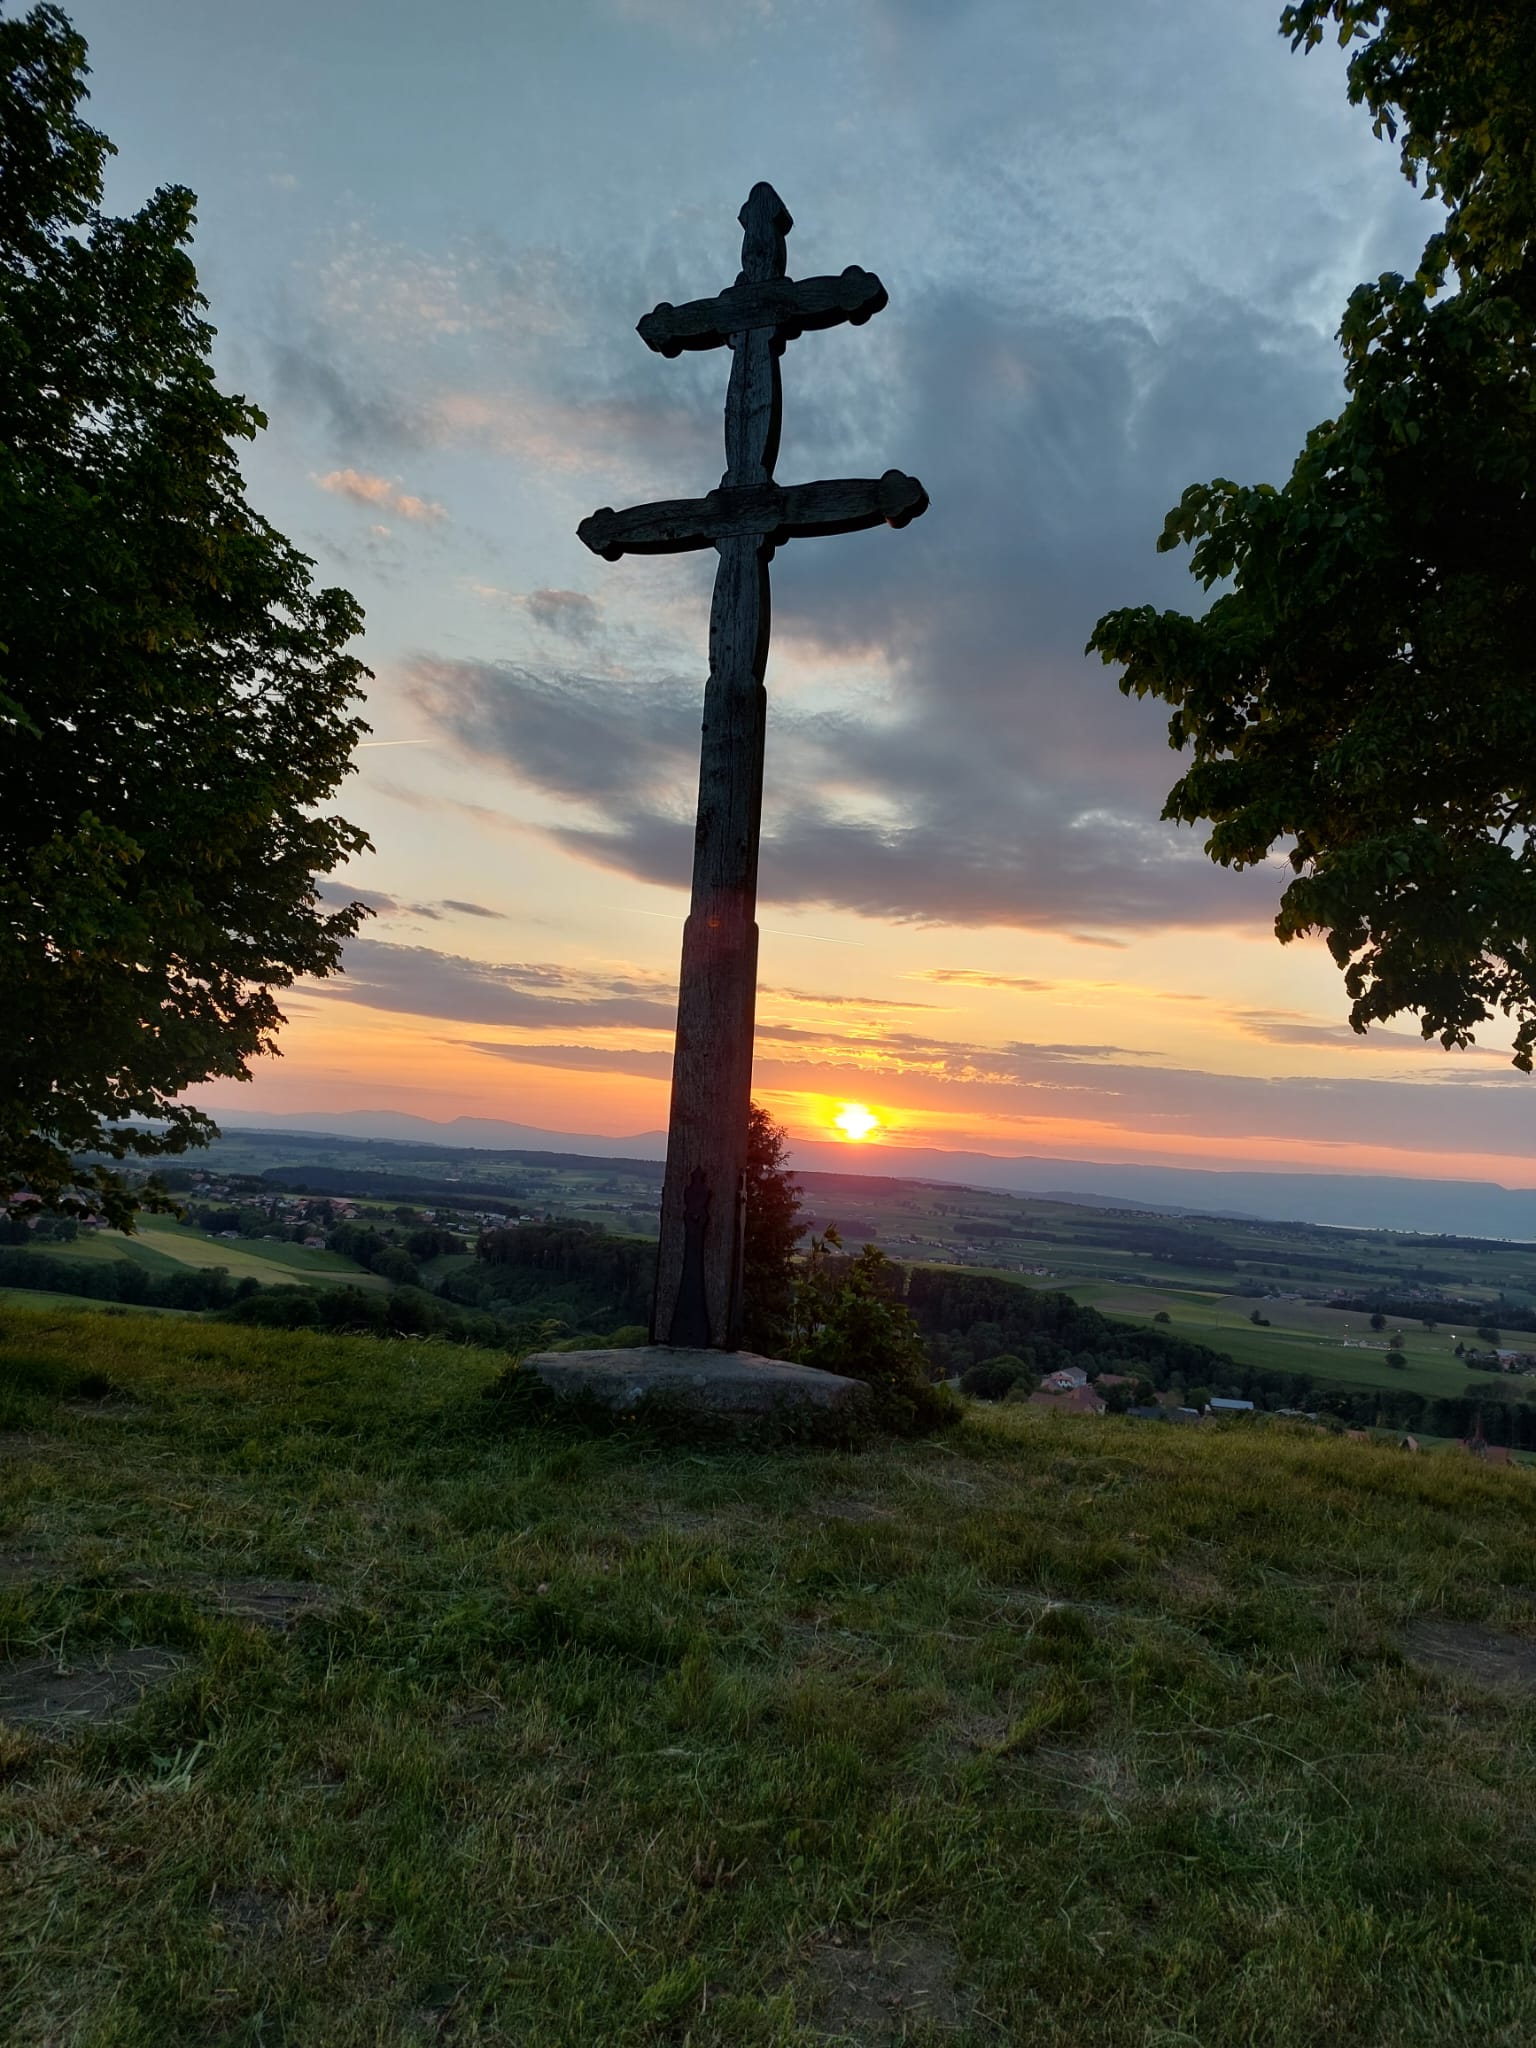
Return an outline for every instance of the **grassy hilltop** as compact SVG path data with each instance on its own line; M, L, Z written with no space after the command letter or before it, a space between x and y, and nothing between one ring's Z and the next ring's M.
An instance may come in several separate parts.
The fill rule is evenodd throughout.
M1264 1426L1200 1431L980 1410L946 1438L849 1454L692 1451L520 1423L480 1395L503 1361L449 1347L4 1306L0 1335L0 2037L19 2044L358 2043L1016 2043L1146 2048L1151 2044L1524 2043L1535 2037L1536 1484L1529 1475Z

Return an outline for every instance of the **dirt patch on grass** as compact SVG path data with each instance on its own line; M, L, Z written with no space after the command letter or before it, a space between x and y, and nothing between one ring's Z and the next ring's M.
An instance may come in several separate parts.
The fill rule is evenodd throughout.
M336 1598L330 1588L310 1582L268 1578L209 1579L172 1572L127 1570L114 1573L108 1570L97 1582L139 1591L182 1591L223 1618L246 1622L278 1630L285 1629L305 1615L324 1611ZM20 1548L0 1553L0 1586L22 1584L51 1572L57 1575L58 1564L39 1548Z
M1233 1595L1213 1573L1189 1562L1170 1562L1162 1567L1157 1576L1158 1580L1179 1603L1181 1607L1204 1609L1227 1607L1233 1604Z
M52 1567L48 1554L37 1548L25 1547L0 1551L0 1586L19 1584L41 1575Z
M644 1542L663 1534L713 1537L719 1539L735 1539L752 1526L751 1510L732 1506L710 1509L674 1507L662 1502L645 1502L618 1518L615 1525Z
M447 1715L448 1725L455 1728L470 1728L493 1724L502 1719L506 1711L504 1704L499 1700L489 1695L482 1695L456 1708Z
M35 1458L53 1457L68 1454L72 1449L60 1436L52 1436L36 1430L0 1430L0 1456L9 1462Z
M304 1615L323 1611L334 1598L329 1588L312 1583L277 1579L250 1578L212 1581L194 1588L195 1597L214 1606L221 1618L249 1622L281 1631Z
M281 1955L305 1970L324 1967L331 1956L337 1933L333 1906L327 1901L303 1905L274 1892L248 1887L216 1889L209 1907L208 1934L224 1947L232 1961L265 1974L275 1969Z
M1403 1653L1410 1662L1420 1667L1467 1676L1484 1685L1536 1691L1536 1641L1476 1625L1439 1620L1422 1620L1412 1625L1404 1634Z
M887 1662L887 1646L872 1635L827 1625L821 1617L809 1616L786 1621L782 1627L782 1647L788 1659L797 1669L816 1668L824 1670L863 1669L881 1666Z
M891 1521L896 1518L896 1509L856 1497L839 1499L817 1499L808 1504L807 1513L822 1521L838 1521L858 1523Z
M974 1466L961 1473L948 1467L931 1466L910 1476L909 1483L913 1489L972 1507L1009 1490L1011 1475L978 1474Z
M793 1980L796 2002L806 2021L824 2040L890 2045L962 2029L975 2018L974 2000L958 1987L959 1958L943 1939L925 1933L889 1931L870 1940L829 1935L814 1943Z
M1118 1815L1137 1797L1139 1780L1130 1759L1100 1751L1040 1747L1031 1760L1031 1777L1048 1789L1056 1802L1070 1808L1100 1807Z
M249 1888L217 1892L212 1902L210 1932L217 1939L229 1940L239 1944L259 1944L279 1938L286 1926L287 1914L281 1902L270 1895Z
M46 1657L0 1664L0 1721L62 1729L107 1722L132 1708L146 1690L172 1676L186 1660L169 1649L147 1646L121 1649L60 1664Z
M1007 1716L1001 1714L959 1713L946 1716L937 1726L936 1733L941 1751L950 1758L963 1758L1001 1751L1006 1742L1011 1724Z

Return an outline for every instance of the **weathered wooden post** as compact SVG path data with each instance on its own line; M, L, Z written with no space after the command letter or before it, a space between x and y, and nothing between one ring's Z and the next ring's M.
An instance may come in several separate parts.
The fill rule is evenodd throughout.
M781 423L780 359L786 341L807 330L867 320L888 302L878 277L852 266L837 277L787 280L785 239L792 219L771 185L758 183L742 209L742 268L736 283L715 297L677 307L663 302L637 324L642 340L664 355L728 344L732 359L725 413L726 468L720 487L704 498L597 511L579 525L579 538L604 558L715 547L719 557L712 601L691 906L684 930L670 1121L652 1332L653 1343L730 1350L739 1343L742 1206L752 1068L758 936L755 911L766 717L765 673L770 622L769 564L776 546L788 538L908 524L929 502L920 482L900 472L781 488L773 480Z

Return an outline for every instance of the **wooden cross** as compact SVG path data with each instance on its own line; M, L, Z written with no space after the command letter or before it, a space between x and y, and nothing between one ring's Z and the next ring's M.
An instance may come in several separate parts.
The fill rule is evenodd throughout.
M579 539L604 558L715 547L719 557L712 602L691 906L684 930L669 1133L651 1339L655 1343L734 1349L740 1338L743 1195L752 1069L758 938L755 910L766 716L764 677L769 636L769 563L777 545L790 538L905 525L928 507L919 481L892 469L878 479L842 479L784 487L773 482L781 422L780 357L786 342L808 330L867 320L888 302L879 278L854 266L837 276L792 281L785 274L790 215L770 184L756 184L741 211L742 267L736 283L711 299L657 307L637 324L642 340L664 355L726 345L733 355L724 417L727 468L718 489L699 499L600 509L579 525Z

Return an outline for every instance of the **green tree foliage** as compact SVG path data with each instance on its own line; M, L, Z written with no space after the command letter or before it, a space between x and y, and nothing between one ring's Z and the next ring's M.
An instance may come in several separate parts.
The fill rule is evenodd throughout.
M76 1171L72 1154L160 1155L209 1138L213 1124L176 1098L210 1076L244 1079L283 1021L275 994L299 976L332 973L363 908L321 911L313 880L368 844L361 831L321 808L345 775L362 722L349 712L367 670L345 651L362 618L347 592L311 587L310 562L246 505L236 450L266 423L255 406L217 390L208 357L212 336L188 251L194 195L165 187L129 219L99 211L108 140L81 120L86 46L55 7L0 22L0 916L0 1198L23 1182L48 1206L129 1223L138 1197L108 1165Z
M468 1248L465 1240L451 1230L438 1226L423 1226L409 1232L404 1239L405 1247L413 1259L423 1262L442 1255L463 1254Z
M964 1371L959 1377L960 1390L974 1398L997 1401L1016 1386L1037 1379L1039 1375L1032 1361L1016 1354L1004 1352L981 1360Z
M916 1434L943 1427L959 1415L952 1394L932 1382L928 1356L916 1324L902 1297L907 1274L877 1247L867 1243L856 1256L844 1256L837 1232L830 1227L824 1236L813 1238L796 1290L797 1359L804 1364L866 1382L873 1390L876 1417L881 1426L900 1434Z
M398 1246L390 1245L373 1255L369 1261L369 1269L394 1286L415 1287L419 1282L419 1271L408 1251Z
M772 1356L789 1344L793 1328L797 1245L807 1226L800 1220L801 1192L787 1165L787 1134L755 1100L750 1106L745 1184L742 1295L744 1348Z
M1536 614L1536 7L1475 0L1305 0L1284 10L1281 32L1308 49L1333 25L1351 53L1348 90L1399 143L1403 170L1446 210L1413 278L1389 274L1354 291L1340 327L1347 397L1338 417L1315 427L1283 488L1220 480L1191 487L1168 518L1158 548L1192 547L1191 570L1204 587L1228 586L1200 619L1142 606L1101 618L1089 647L1124 668L1121 689L1171 704L1170 743L1192 749L1193 764L1168 795L1165 817L1212 827L1205 849L1216 862L1242 869L1283 848L1294 871L1275 920L1280 940L1321 932L1344 975L1355 1030L1407 1010L1449 1048L1499 1012L1515 1020L1515 1065L1530 1072L1536 1040L1536 698L1531 681Z
M477 1243L475 1267L449 1272L438 1285L445 1298L522 1317L537 1313L603 1334L647 1321L652 1303L656 1256L655 1241L613 1236L592 1224L568 1220L486 1231Z

